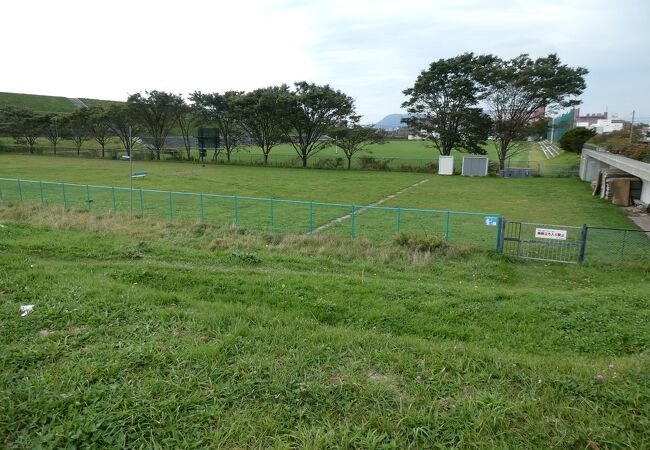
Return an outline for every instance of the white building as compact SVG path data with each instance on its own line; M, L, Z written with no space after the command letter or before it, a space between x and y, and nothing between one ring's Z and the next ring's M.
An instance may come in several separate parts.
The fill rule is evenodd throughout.
M598 119L595 123L583 122L579 121L575 123L577 127L582 127L594 129L598 134L607 133L623 129L624 125L624 121L622 120L613 118L613 119L608 118L606 119Z

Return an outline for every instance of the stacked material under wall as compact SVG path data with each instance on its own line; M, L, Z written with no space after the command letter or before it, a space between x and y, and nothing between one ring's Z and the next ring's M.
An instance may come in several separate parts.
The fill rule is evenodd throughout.
M634 199L639 199L641 195L642 182L639 178L617 169L600 170L597 180L592 183L592 194L601 198L607 199L611 199L614 204L622 206L628 206L632 204Z

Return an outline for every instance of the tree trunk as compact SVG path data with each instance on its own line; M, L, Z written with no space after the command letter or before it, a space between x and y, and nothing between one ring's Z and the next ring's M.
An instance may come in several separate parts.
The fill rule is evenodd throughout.
M351 169L351 162L352 156L348 156L347 158L348 162L348 167L346 168Z
M307 154L302 153L304 154L301 155L302 163L302 167L305 168L307 167Z
M231 161L231 151L228 151L227 149L227 162L230 163Z
M54 154L56 157L57 151L57 145L55 144L53 146Z
M157 160L160 160L161 158L161 153L160 149L157 149L156 152L156 156Z
M264 156L263 164L266 165L268 164L268 152L267 154L265 151Z
M101 158L103 159L105 156L105 144L101 144Z
M77 145L77 155L79 158L80 154L80 145Z

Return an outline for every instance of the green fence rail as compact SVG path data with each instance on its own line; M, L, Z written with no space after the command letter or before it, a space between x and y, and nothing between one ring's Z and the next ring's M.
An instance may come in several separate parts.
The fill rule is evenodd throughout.
M22 204L60 206L69 209L87 210L100 214L133 214L171 220L206 223L260 230L281 234L301 234L313 236L328 234L375 240L390 240L400 233L423 237L436 237L451 243L464 243L488 250L496 250L499 239L501 215L480 213L314 202L243 196L179 192L136 188L132 190L128 188L56 182L0 178L0 201Z

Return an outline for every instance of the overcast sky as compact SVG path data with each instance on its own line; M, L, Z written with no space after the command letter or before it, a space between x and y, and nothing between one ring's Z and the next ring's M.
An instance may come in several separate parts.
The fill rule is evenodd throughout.
M432 61L465 52L492 53L507 59L526 52L535 58L555 51L568 65L588 67L587 89L583 95L582 112L599 112L606 109L627 118L635 108L638 116L650 117L650 0L528 0L448 0L222 1L175 0L141 1L5 0L1 6L0 43L4 63L0 67L0 91L122 100L130 93L154 89L175 92L242 90L300 80L328 83L354 97L365 122L375 122L387 114L401 111L402 90L412 85L419 72Z

